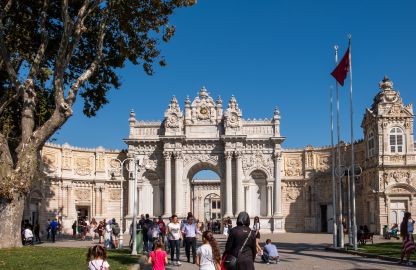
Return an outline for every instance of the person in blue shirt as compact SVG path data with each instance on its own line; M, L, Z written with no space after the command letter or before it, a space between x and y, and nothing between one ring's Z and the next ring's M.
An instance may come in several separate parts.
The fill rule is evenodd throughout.
M187 262L190 263L190 250L192 247L192 256L193 260L192 263L195 264L196 262L196 236L197 234L202 235L196 223L194 223L194 217L190 216L189 216L186 224L183 225L182 230L183 235L185 235L185 251L187 259Z
M263 253L262 258L263 262L268 263L269 263L269 259L273 258L274 259L278 261L279 261L279 256L277 248L274 244L271 243L271 239L267 239L266 242L266 244L263 249Z
M56 219L54 219L50 224L51 233L52 237L52 242L55 242L56 235L58 227L58 223Z

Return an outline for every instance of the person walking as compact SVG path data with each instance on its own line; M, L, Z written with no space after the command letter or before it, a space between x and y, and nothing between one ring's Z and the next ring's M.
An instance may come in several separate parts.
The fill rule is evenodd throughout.
M46 229L47 236L47 240L48 240L50 239L51 231L50 225L51 221L50 219L47 219L47 221L45 225Z
M180 242L182 238L182 234L181 227L180 223L179 223L177 215L172 215L172 222L168 224L168 236L170 248L171 262L174 265L180 266L181 262L179 261L180 255ZM176 261L174 261L174 260L175 250L176 252Z
M202 234L202 238L203 244L198 249L196 253L196 264L200 270L219 270L220 266L221 256L219 247L216 240L213 235L212 231L206 231Z
M120 247L119 246L119 239L121 231L121 229L118 223L117 223L115 218L113 218L111 223L112 237L113 246L116 250L116 248L122 248Z
M152 246L153 247L152 250L155 250L154 243L157 241L159 241L159 238L161 234L160 228L156 218L153 219L153 224L150 230L151 230L151 236L152 236L151 240ZM162 241L163 243L163 239L162 237Z
M415 245L413 236L414 226L415 221L411 218L411 213L409 212L405 212L402 222L400 226L400 235L402 236L403 242L401 256L399 263L400 264L401 264L405 261L403 261L404 257L406 257L406 264L409 265L414 265L412 264L414 263L410 262L410 257L411 253L415 251Z
M152 264L152 270L164 270L165 266L168 262L168 258L167 254L164 250L164 246L163 242L155 242L154 251L150 252L149 257L147 262Z
M237 258L237 268L247 270L254 270L254 262L256 255L256 244L255 233L250 228L250 220L249 216L247 212L240 212L237 218L237 226L231 229L228 236L223 257L224 256L231 255Z
M72 234L74 239L76 238L77 232L77 221L75 220L72 225L71 227L72 229L73 234L72 232Z
M194 219L192 216L188 217L187 223L184 224L182 230L182 234L186 236L184 237L185 245L185 251L187 259L187 262L190 263L190 250L192 247L192 263L195 264L196 262L196 235L198 234L202 235L196 223L194 223Z
M99 237L99 244L100 244L104 241L102 240L103 238L105 227L105 218L104 221L100 221L97 228L97 232Z

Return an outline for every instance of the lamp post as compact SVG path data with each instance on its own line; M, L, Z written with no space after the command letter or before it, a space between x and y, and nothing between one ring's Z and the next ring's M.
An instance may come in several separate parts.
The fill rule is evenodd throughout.
M120 187L121 191L120 208L120 216L121 228L121 232L119 242L119 248L121 249L123 246L124 230L123 230L124 210L124 193L123 184L124 180L123 175L123 171L124 165L126 161L134 161L134 158L127 158L122 161L117 158L112 159L120 163ZM132 171L129 166L128 171L128 173ZM137 178L135 177L136 186L137 184ZM134 171L136 168L136 164L135 162ZM114 173L112 173L112 178L114 177ZM136 203L134 203L134 208L136 207Z

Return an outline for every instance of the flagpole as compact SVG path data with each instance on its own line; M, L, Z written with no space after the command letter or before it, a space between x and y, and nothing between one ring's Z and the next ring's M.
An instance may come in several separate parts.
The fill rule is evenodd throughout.
M336 98L337 120L337 151L338 167L337 165L338 173L338 179L339 211L338 225L339 229L339 246L340 248L344 248L344 240L343 229L342 218L343 214L342 213L342 178L343 172L341 172L341 167L340 146L340 121L339 104L339 100L338 81L336 81ZM336 67L338 64L338 45L335 45L335 61Z
M333 212L333 216L332 220L333 226L333 247L337 247L338 246L337 239L337 230L336 209L337 211L336 204L336 192L335 171L335 159L334 138L334 131L333 110L333 88L334 87L330 86L330 119L331 139L331 143L332 167L332 194Z
M351 34L348 35L349 43L349 63L350 85L350 114L351 136L351 157L352 175L352 179L351 177L352 183L351 187L352 197L352 210L353 214L352 216L353 236L353 240L354 250L357 250L357 232L356 215L355 192L355 166L354 147L354 143L353 120L353 104L352 99L353 101L352 90L353 85L352 82L352 68L351 45Z

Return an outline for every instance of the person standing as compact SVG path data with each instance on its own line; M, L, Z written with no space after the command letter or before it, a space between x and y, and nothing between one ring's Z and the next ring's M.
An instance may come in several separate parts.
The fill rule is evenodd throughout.
M259 234L260 228L260 223L259 218L257 215L254 219L253 229L257 235L258 232Z
M247 212L240 212L237 218L237 226L231 229L226 243L225 249L224 256L228 254L232 255L237 258L237 268L247 270L254 270L254 262L256 255L256 242L255 233L250 228L250 220L249 216Z
M415 251L415 245L413 236L414 226L415 221L411 218L411 213L409 212L405 212L404 215L402 222L400 226L400 235L402 236L403 242L401 256L399 263L400 264L404 263L403 262L404 257L406 257L406 264L409 265L414 265L412 264L414 263L410 262L410 257L411 253Z
M112 248L111 247L111 243L112 235L111 237L112 230L111 225L111 221L108 221L106 225L105 223L105 230L104 239L105 247L108 249Z
M215 270L220 269L221 254L216 240L213 236L212 231L205 231L202 235L202 239L203 243L198 249L196 253L196 263L200 270Z
M156 218L154 219L153 220L153 224L151 228L151 236L152 236L151 240L152 246L154 245L155 241L159 241L159 238L161 234L160 228ZM163 238L161 242L163 243ZM153 249L151 250L154 250L154 246Z
M121 230L121 229L118 223L117 223L115 218L113 218L112 221L111 225L112 233L112 239L114 247L114 248L118 248L119 238Z
M56 219L54 219L50 224L50 229L52 240L53 244L54 243L56 239L56 235L58 227L58 223Z
M50 238L51 230L50 226L51 220L49 219L47 219L47 221L45 225L46 229L47 236L47 240L51 239Z
M179 266L181 264L179 260L180 256L180 241L182 238L181 226L178 220L178 219L177 215L172 215L172 222L168 224L168 237L169 241L170 249L171 260L172 264ZM176 261L174 261L175 249L176 251Z
M92 221L91 219L90 224L89 233L91 237L91 241L94 241L95 235L95 231L97 227L97 223L95 219L96 218L92 218Z
M39 243L41 242L40 237L40 227L38 221L37 221L34 227L34 235L35 239L33 240Z
M152 225L152 222L149 217L150 217L149 214L145 214L146 218L143 223L142 229L144 246L144 250L147 252L149 252L151 248L149 249L149 242L151 239L152 238L150 228L151 230ZM151 246L151 242L150 244Z
M72 225L73 238L75 239L76 238L77 230L77 221L75 220Z
M164 245L165 243L166 245L166 236L165 238L166 232L166 227L165 223L162 218L163 217L159 216L158 219L157 223L159 227L160 233L162 237Z
M194 223L194 219L191 215L191 217L188 217L187 223L183 225L182 232L185 236L185 251L187 259L187 262L190 263L190 250L192 247L192 259L193 257L192 263L195 264L196 262L195 257L196 259L196 234L198 234L202 235L202 234L199 230L196 223Z
M102 239L104 234L105 224L104 226L105 222L105 218L104 221L100 221L97 228L97 232L99 237L99 243L100 245L103 241Z

